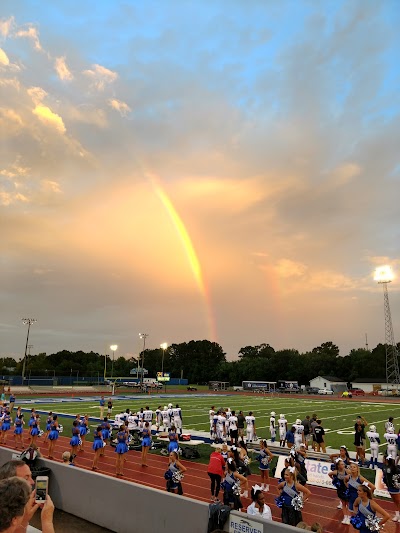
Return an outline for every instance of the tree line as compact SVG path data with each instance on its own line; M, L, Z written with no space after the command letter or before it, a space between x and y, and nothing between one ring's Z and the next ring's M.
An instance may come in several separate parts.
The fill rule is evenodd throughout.
M296 380L301 384L307 385L311 379L319 375L340 377L346 381L353 381L359 378L374 378L378 381L385 379L386 367L386 346L380 343L372 350L361 348L351 350L349 354L343 357L339 355L339 348L331 341L325 342L308 352L302 353L295 349L276 350L268 344L240 348L237 361L227 361L226 354L218 343L205 340L192 341L171 345L164 352L161 348L155 349L146 349L144 353L144 366L148 371L148 377L155 377L162 368L173 377L184 377L191 383L204 384L214 380L225 381L238 386L243 380L262 380L267 381ZM125 359L122 355L113 361L111 357L92 352L87 353L82 351L73 352L63 350L53 354L40 353L27 358L26 375L37 376L69 375L88 376L96 379L104 374L104 365L106 361L107 377L129 376L133 368L141 368L143 351L138 358ZM16 362L12 357L0 358L0 375L22 375L22 360ZM397 347L400 351L400 342Z

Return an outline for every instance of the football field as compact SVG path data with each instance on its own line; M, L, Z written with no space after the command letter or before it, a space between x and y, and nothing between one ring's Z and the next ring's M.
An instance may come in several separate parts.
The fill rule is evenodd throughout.
M389 416L393 416L396 430L400 424L398 413L400 405L389 401L358 401L354 399L342 401L314 396L309 398L256 396L227 394L199 394L174 395L156 394L150 396L138 395L123 395L113 397L113 415L124 411L128 408L134 412L148 405L154 412L160 404L163 407L169 403L182 407L184 432L198 431L209 433L209 411L211 406L227 408L237 411L242 410L246 416L251 410L256 418L257 437L270 439L269 428L270 411L275 411L277 419L282 412L288 421L289 427L297 418L304 419L306 415L318 414L326 433L327 452L331 448L336 449L345 444L350 450L354 450L353 439L355 418L361 414L369 424L375 424L381 436L381 452L386 447L383 441L384 425ZM72 416L87 414L91 417L99 417L99 396L88 398L40 398L21 400L17 403L29 411L33 406L41 415L41 428L45 429L46 414L50 411L59 415L59 420L64 426L63 436L71 435ZM96 427L98 421L90 420L90 427ZM30 415L25 412L26 425ZM93 436L88 434L88 441ZM109 398L105 395L106 403Z

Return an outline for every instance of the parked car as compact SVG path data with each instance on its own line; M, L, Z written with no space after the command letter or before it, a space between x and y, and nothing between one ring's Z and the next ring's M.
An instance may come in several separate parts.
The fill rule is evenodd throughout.
M365 391L359 388L352 388L351 390L350 388L348 392L352 394L352 396L365 395Z
M319 394L319 390L321 390L317 387L313 387L309 386L310 387L306 387L306 390L305 388L307 394Z
M323 395L332 395L334 394L333 390L325 388L322 388L318 390L318 394Z
M236 386L232 388L234 389L233 390L237 392L243 391L243 387L241 386Z

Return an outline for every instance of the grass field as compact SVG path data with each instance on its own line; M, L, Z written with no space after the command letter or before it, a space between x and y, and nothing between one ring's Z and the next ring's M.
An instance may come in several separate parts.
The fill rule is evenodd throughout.
M164 406L168 403L179 404L182 409L184 433L193 430L209 432L209 421L208 412L211 406L242 410L245 415L252 410L256 419L257 435L262 438L269 438L269 419L271 411L275 411L278 418L280 413L284 413L289 423L295 422L296 418L302 419L308 414L316 413L321 419L326 432L327 451L331 448L336 449L344 443L350 450L354 449L353 441L354 423L357 415L363 415L369 424L375 424L382 438L384 431L384 424L390 416L395 416L395 426L400 425L400 421L396 416L399 406L390 402L360 402L356 400L340 401L317 397L302 399L291 396L286 398L278 397L264 397L237 395L205 395L190 395L186 394L171 396L160 395L149 396L126 396L122 399L113 399L113 411L114 415L128 408L135 411L147 405L154 410L160 405ZM61 415L88 414L92 417L99 417L99 399L80 400L69 397L66 402L54 397L54 399L44 399L20 400L19 405L29 410L34 406L36 410L46 412L51 411L60 415L59 421L65 426L63 434L68 437L71 433L72 419ZM42 428L45 428L45 415L42 415ZM91 420L91 426L95 428L96 422ZM88 440L93 439L90 433ZM28 415L24 416L26 423ZM383 443L380 450L384 450Z

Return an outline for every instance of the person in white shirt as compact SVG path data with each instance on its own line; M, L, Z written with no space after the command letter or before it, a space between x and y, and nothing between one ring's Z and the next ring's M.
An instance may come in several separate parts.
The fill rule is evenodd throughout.
M215 406L211 406L211 408L209 411L210 430L210 437L213 439L215 439L215 423L214 419L215 415Z
M287 419L286 419L284 414L280 414L280 417L278 421L279 430L280 446L280 447L284 447L285 445L286 435L288 428L287 423Z
M178 434L182 434L182 422L183 424L182 417L182 413L181 409L177 403L176 407L172 409L172 412L173 424L175 427Z
M134 431L134 430L138 429L138 421L137 414L135 413L131 413L128 417L128 428L129 432Z
M294 443L297 448L301 445L299 444L305 443L304 436L304 427L301 423L301 419L297 419L295 424L293 424L294 429L295 427L294 439Z
M149 422L150 429L151 428L153 417L153 411L148 407L150 406L146 406L144 411L143 414L143 423L148 422Z
M250 411L248 415L245 417L246 425L246 433L247 435L246 442L251 442L256 438L256 434L255 417L253 416L253 412Z
M229 426L229 430L230 440L232 445L238 446L238 429L237 424L238 420L234 410L232 411L228 421Z
M252 516L256 516L263 519L272 521L272 515L271 510L269 506L265 504L265 498L263 490L257 485L251 489L251 497L253 502L247 509L247 514Z
M275 442L276 436L276 414L273 410L270 414L270 426L269 426L271 437L271 442Z
M391 455L392 458L396 460L397 454L397 436L394 432L394 428L389 427L387 433L384 434L384 438L386 439L387 443L387 455Z
M169 431L171 427L171 420L168 408L167 406L164 406L164 408L161 413L162 417L163 429L163 431Z
M371 425L369 430L366 434L370 442L371 457L370 462L369 468L374 469L378 469L377 462L378 462L379 446L380 442L379 433L377 433L375 425Z
M394 418L393 417L389 417L387 422L385 422L385 433L388 433L389 428L392 428L394 431L395 427L393 422Z
M226 439L226 424L225 426L226 419L224 415L225 414L220 413L217 415L216 430L216 440L220 443L224 442Z
M144 424L144 409L142 408L141 407L137 414L139 419L139 428L142 429Z

